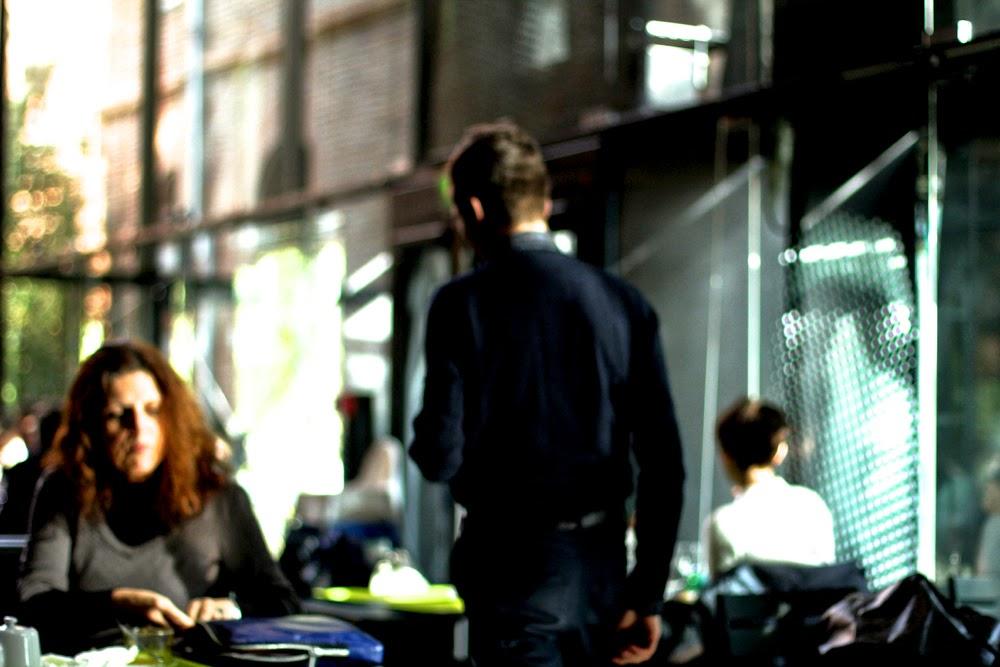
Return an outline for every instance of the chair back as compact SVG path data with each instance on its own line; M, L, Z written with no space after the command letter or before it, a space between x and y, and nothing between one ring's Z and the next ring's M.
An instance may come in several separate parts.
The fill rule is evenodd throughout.
M822 617L826 610L852 592L855 588L825 588L799 591L776 591L744 595L720 594L717 599L716 620L728 664L738 663L763 665L806 664L817 657L817 650L825 625Z
M0 615L13 615L17 601L17 591L16 587L21 555L27 542L28 535L13 534L0 535Z
M967 606L981 613L1000 618L1000 579L981 576L951 576L948 580L948 595L951 601L957 606Z

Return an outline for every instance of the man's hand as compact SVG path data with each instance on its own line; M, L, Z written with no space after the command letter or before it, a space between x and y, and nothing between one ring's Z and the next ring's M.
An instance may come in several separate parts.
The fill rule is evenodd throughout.
M634 610L627 610L618 625L618 636L622 638L618 652L612 659L613 663L617 665L637 664L649 660L656 651L660 638L661 632L660 617L656 615L639 617Z
M140 616L155 625L180 629L186 629L193 626L194 622L188 614L176 607L170 599L163 595L150 590L134 588L117 588L112 591L111 596L112 603L119 608Z
M229 620L241 618L241 611L239 607L233 600L226 598L209 598L196 598L189 603L187 613L194 622L216 620Z

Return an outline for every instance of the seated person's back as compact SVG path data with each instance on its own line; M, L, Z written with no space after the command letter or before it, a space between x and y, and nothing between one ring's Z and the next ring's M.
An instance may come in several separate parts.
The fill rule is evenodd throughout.
M721 458L727 473L734 484L734 500L711 513L706 528L709 572L713 577L742 561L791 563L803 565L822 565L834 562L835 550L832 514L823 500L814 490L789 483L777 475L775 469L787 456L789 428L784 415L776 406L744 397L727 410L719 420L717 431Z

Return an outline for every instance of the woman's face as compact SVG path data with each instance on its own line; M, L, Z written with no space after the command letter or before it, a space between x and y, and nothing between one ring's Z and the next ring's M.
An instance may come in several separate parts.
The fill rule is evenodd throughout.
M104 424L107 447L112 463L130 482L142 482L150 477L163 460L165 444L159 417L162 400L161 394L152 375L148 371L136 370L112 376L109 389L108 402L104 411Z

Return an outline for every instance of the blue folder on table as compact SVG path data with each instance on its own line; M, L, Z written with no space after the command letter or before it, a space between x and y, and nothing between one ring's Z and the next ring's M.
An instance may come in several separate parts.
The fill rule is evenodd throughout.
M273 618L251 618L236 620L210 622L221 639L232 648L243 650L275 648L310 647L318 665L335 665L348 661L352 664L381 665L385 649L379 641L348 622L328 616L304 614Z

